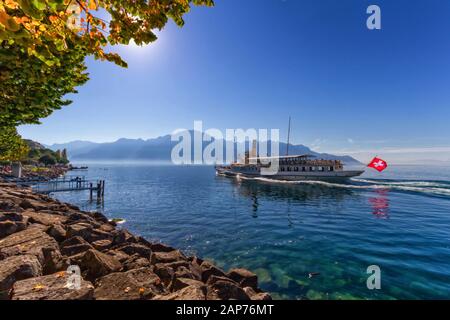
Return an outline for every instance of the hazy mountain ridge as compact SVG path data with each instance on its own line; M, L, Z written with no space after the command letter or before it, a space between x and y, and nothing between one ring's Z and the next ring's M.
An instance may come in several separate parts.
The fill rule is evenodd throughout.
M157 138L145 140L141 139L128 139L122 138L114 142L104 143L97 143L86 141L76 141L60 144L54 144L49 146L52 150L67 148L70 160L163 160L170 160L172 150L175 145L179 143L178 141L171 141L171 135L165 135ZM325 159L335 159L340 160L347 164L355 165L360 163L359 161L350 156L338 156L330 154L314 152L309 148L303 145L295 145L289 144L289 154L308 154ZM280 155L285 155L286 143L279 142ZM204 147L212 142L203 142L203 149ZM237 148L235 143L235 150Z

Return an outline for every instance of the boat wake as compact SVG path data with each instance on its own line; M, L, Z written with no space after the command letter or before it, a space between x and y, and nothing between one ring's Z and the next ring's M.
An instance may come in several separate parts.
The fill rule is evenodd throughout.
M438 181L416 180L384 180L372 179L352 178L346 183L337 183L321 181L292 181L278 180L260 177L247 177L241 176L238 178L242 180L259 181L267 183L299 185L313 185L334 188L350 189L369 190L389 190L403 192L418 193L426 195L431 195L443 197L450 197L450 181Z

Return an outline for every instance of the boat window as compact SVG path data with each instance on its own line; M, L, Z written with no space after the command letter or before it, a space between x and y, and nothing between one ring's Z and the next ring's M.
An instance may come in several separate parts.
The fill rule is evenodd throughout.
M309 170L310 171L314 171L314 167L310 167Z
M281 170L282 172L286 170L285 169L284 167L281 167Z
M304 167L302 167L302 172L305 172L306 170L306 168Z

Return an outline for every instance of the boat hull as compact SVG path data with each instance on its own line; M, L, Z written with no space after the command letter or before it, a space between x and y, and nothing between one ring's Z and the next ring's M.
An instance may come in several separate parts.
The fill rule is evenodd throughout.
M216 172L221 175L228 176L237 177L235 176L250 178L261 178L273 180L292 181L321 181L334 182L345 181L353 177L357 177L365 172L362 170L347 170L331 172L292 172L278 173L274 175L262 175L258 173L251 173L237 172L232 170L226 169L216 168Z

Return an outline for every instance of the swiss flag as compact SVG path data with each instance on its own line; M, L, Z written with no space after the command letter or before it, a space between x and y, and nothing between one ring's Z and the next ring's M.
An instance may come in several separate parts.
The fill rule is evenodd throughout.
M376 157L370 162L371 163L367 166L373 168L381 172L387 168L387 162L380 158Z

